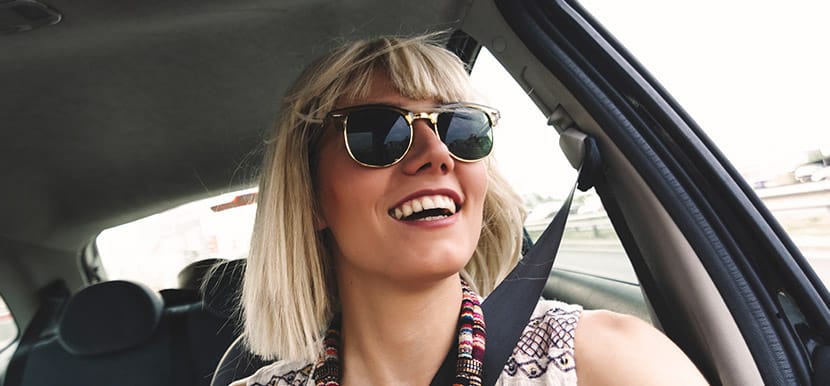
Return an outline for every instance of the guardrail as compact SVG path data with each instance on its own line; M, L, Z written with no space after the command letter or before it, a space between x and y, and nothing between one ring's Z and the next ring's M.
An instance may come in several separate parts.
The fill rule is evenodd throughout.
M805 254L823 258L830 258L830 180L803 183L760 189L754 191L787 230ZM613 232L612 226L604 210L588 213L576 213L569 216L566 226L567 231L581 233L590 232L599 237ZM531 235L541 233L547 226L553 213L543 219L526 223L526 228ZM809 229L813 234L818 228L820 233L826 234L826 237L803 237L798 234L805 229Z
M755 190L756 193L770 210L774 212L780 211L814 209L822 209L825 211L830 211L830 180L795 184Z

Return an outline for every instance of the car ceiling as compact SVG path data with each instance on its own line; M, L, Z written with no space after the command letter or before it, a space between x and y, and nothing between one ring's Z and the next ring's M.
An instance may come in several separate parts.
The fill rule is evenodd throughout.
M4 182L0 194L0 238L59 250L78 251L102 229L145 216L185 202L251 185L260 156L258 146L277 112L281 94L308 62L342 39L454 29L467 12L469 1L283 1L153 1L101 0L89 1L49 0L45 3L62 14L61 23L20 33L0 34L0 134L0 177Z

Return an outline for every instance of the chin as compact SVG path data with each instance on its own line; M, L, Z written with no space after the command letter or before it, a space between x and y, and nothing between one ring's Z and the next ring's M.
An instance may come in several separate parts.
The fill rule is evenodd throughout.
M425 258L423 254L419 256L411 256L407 259L406 263L396 264L399 273L411 280L421 278L425 281L439 280L454 275L458 275L470 260L470 256L464 257L447 257L447 255L436 255Z

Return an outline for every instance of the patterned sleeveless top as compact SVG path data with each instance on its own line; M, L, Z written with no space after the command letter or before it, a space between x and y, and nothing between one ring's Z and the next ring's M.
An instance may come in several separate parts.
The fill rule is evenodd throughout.
M543 385L556 386L577 386L576 365L574 358L574 335L582 310L581 306L568 304L556 301L544 300L538 303L521 337L504 367L496 385L501 386ZM250 377L233 382L230 386L314 386L314 379L313 375L314 363L278 361L260 369Z

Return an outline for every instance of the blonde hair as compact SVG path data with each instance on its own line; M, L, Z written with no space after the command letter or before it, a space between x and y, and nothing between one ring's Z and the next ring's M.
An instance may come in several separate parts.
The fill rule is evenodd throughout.
M259 187L258 206L242 294L245 339L250 351L267 359L314 360L319 353L324 332L337 304L337 299L332 260L324 233L315 230L315 219L319 212L314 193L315 157L323 131L322 120L338 100L360 98L370 90L373 73L383 71L402 95L414 99L436 98L443 102L470 101L476 99L463 63L453 54L435 43L436 34L405 38L383 38L348 43L317 60L304 71L287 93L271 139L267 141ZM524 214L520 199L496 170L492 160L487 158L488 182L481 234L476 251L460 275L480 294L485 296L503 279L519 258Z

